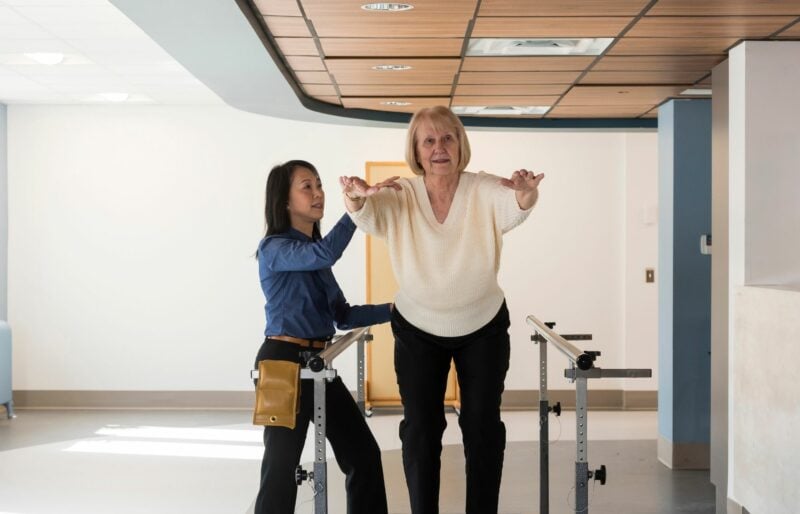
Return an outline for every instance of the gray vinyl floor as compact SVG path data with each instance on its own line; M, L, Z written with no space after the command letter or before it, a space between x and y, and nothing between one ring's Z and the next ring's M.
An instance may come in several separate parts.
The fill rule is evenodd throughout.
M140 411L18 410L16 420L0 420L0 514L79 514L175 513L244 514L252 512L262 448L260 429L249 424L250 413L242 411ZM599 514L650 514L713 513L714 491L704 471L671 471L656 459L656 412L591 412L590 417L589 469L605 464L609 472L606 486L594 482L590 487L589 512ZM499 511L505 514L539 513L538 416L533 412L508 412L503 414L509 433ZM567 412L551 424L551 460L550 513L574 513L574 416ZM368 421L382 448L390 513L409 513L397 431L400 416L377 413ZM464 513L463 450L455 416L449 413L444 442L440 507L442 514ZM333 459L329 463L329 511L333 514L345 514L343 479ZM299 491L297 513L312 514L312 492L307 485ZM310 462L310 451L305 451L304 462Z

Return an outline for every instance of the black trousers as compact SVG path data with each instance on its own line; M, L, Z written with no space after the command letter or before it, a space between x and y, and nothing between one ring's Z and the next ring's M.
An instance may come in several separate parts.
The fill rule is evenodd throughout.
M461 394L461 413L459 419L466 461L466 514L497 514L506 436L505 427L500 418L501 397L509 364L510 348L508 311L504 303L495 317L486 325L474 333L459 337L439 337L424 332L411 325L395 308L392 318L392 327L395 339L395 367L405 416L400 425L403 463L413 514L438 514L442 437L446 424L443 404L451 358L455 363Z
M380 451L378 445L350 393L339 377L326 385L326 436L332 447L337 463L346 477L347 514L384 514L388 512ZM294 514L298 487L295 483L295 469L299 463L308 428L313 412L313 380L301 380L300 408L294 430L283 427L265 427L263 436L265 449L261 469L261 480L255 506L255 514ZM259 350L256 362L266 359L274 359L301 362L301 347L290 343L267 339Z

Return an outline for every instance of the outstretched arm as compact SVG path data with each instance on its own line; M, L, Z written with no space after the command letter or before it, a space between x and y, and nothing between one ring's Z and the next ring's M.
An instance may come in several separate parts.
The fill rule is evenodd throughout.
M501 179L501 184L515 191L517 202L521 209L527 210L533 207L538 199L538 186L544 177L544 172L537 175L534 172L523 169L514 171L510 179Z
M340 185L344 196L346 209L350 212L355 212L360 210L364 205L366 198L376 193L381 189L386 188L391 188L397 190L401 190L401 186L395 182L400 176L395 176L371 186L366 181L359 177L354 177L342 176L340 179Z
M281 237L270 237L263 240L259 248L258 255L259 260L269 269L276 272L295 271L308 271L329 268L338 260L349 243L355 231L355 225L346 213L323 239L311 242Z

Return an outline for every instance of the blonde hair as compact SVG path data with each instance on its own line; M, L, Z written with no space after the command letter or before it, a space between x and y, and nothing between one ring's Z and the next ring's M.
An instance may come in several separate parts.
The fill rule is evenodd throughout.
M459 118L448 108L442 106L437 106L420 109L416 112L410 122L407 134L405 159L408 165L416 175L424 175L424 170L418 161L416 150L416 133L422 121L429 121L437 131L453 131L459 143L459 156L457 167L458 172L464 171L469 163L471 152L469 143L465 129Z

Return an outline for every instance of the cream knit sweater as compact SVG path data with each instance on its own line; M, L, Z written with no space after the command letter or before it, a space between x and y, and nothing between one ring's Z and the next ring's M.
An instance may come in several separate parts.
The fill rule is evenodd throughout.
M350 215L357 226L369 234L386 240L392 265L399 287L395 300L396 307L403 317L422 331L439 336L452 337L469 334L487 324L497 313L504 300L504 295L497 282L502 245L502 235L524 221L532 210L520 210L514 191L502 185L499 177L484 173L461 172L457 190L446 219L441 225L435 218L422 176L398 180L403 190L383 189L367 199L363 207Z

